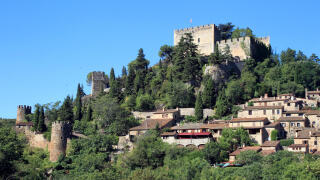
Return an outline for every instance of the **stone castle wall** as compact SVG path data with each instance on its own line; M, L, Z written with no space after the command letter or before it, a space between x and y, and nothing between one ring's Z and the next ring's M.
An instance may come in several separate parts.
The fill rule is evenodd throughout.
M195 44L198 45L198 49L201 54L208 55L214 52L215 44L216 41L220 39L220 33L218 29L214 24L209 24L211 25L207 25L189 28L177 30L174 31L174 45L178 45L179 41L180 41L181 37L185 35L185 33L191 33L193 37L194 41Z
M21 133L25 135L27 140L30 147L40 148L45 150L49 150L49 146L50 142L42 135L44 134L34 132L31 130L31 126L16 126L16 128L15 128L18 133Z
M251 53L251 38L249 37L240 37L242 38L237 38L229 39L225 40L217 41L218 47L221 52L224 52L227 47L229 47L230 51L232 56L240 60L250 57Z

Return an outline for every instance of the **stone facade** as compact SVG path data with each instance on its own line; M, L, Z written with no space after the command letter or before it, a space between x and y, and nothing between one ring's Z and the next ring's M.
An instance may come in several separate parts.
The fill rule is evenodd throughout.
M181 38L187 33L191 33L193 37L195 43L198 47L199 53L206 55L209 55L215 51L215 46L218 45L219 50L222 51L228 47L232 56L239 60L243 60L250 57L254 56L254 55L259 48L265 48L269 47L270 43L270 37L252 38L254 37L245 37L223 40L221 40L221 34L218 28L215 24L210 24L208 25L198 26L184 29L174 30L174 45L178 45Z

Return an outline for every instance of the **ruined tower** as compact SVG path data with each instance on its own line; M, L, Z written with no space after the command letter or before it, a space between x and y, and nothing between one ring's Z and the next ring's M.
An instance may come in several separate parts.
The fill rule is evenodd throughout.
M54 162L58 161L60 155L65 155L66 153L67 141L68 135L70 132L69 124L67 122L63 121L57 121L52 123L51 137L50 148L50 161Z
M28 114L31 114L31 106L21 105L20 104L17 108L17 114L16 123L22 122L26 120L25 116Z
M107 85L107 82L106 77L104 72L98 72L94 71L96 72L92 72L92 90L91 95L94 96L98 95L101 92L103 92Z

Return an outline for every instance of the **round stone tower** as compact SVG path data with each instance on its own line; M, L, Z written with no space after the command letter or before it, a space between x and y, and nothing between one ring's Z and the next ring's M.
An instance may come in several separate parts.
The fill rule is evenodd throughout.
M26 120L25 116L28 114L31 114L31 106L21 105L20 104L17 108L17 114L16 123L22 122Z
M57 121L52 123L51 137L50 148L50 161L54 162L58 161L60 155L65 155L66 151L68 132L69 131L68 127L68 123L63 121Z

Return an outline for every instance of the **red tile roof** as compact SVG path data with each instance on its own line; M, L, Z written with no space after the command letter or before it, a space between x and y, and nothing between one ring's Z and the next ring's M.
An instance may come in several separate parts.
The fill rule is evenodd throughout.
M236 156L240 154L242 152L250 150L257 152L258 152L262 149L261 148L260 146L248 146L240 148L239 148L235 151L229 154L229 156Z
M216 123L214 124L205 124L201 126L201 129L222 129L230 127L229 126L229 124L227 123Z
M283 109L283 106L248 106L244 108L246 109L244 110L254 110L259 109L257 110L264 109Z
M260 146L263 147L277 147L280 143L280 141L266 141Z
M284 122L299 121L305 121L305 118L303 117L298 117L291 116L287 117L281 117L277 120L280 122Z
M162 128L168 124L172 121L174 120L172 119L147 119L141 123L141 125L131 128L129 129L133 131L138 130L147 130L156 128L157 123L159 126L159 128Z

